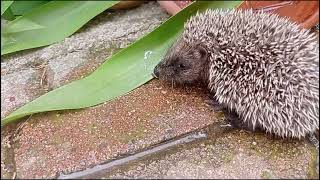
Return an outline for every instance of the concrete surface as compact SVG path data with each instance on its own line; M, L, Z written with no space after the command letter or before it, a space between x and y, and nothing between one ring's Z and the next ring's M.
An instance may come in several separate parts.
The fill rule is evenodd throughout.
M95 107L79 110L42 113L27 117L19 124L14 124L1 128L1 178L54 178L60 175L83 170L148 148L159 143L186 133L197 130L218 122L223 123L223 114L212 112L204 102L207 98L206 91L198 87L174 88L170 85L153 80L128 94L113 101ZM169 17L159 6L156 2L150 2L137 8L113 13L105 12L96 17L75 34L61 42L48 46L2 56L1 69L1 117L5 116L17 108L46 92L74 80L79 79L94 71L103 61L120 49L125 47L163 22ZM219 129L209 130L210 139L180 146L153 156L151 160L140 160L138 165L128 164L124 167L115 168L114 172L106 172L96 178L125 177L202 178L224 177L235 178L292 177L307 178L318 177L315 168L315 148L306 141L294 141L276 140L264 134L253 134L240 131L234 131L227 133L222 133Z
M39 48L17 52L7 55L1 57L1 84L5 86L1 88L2 96L5 101L1 100L1 118L10 112L49 90L56 88L69 82L82 77L92 72L103 62L114 53L130 44L146 33L151 31L169 17L160 8L157 3L152 2L131 10L125 11L119 11L112 13L106 11L96 17L79 30L78 32L62 41L43 48ZM36 96L29 96L20 94L30 89L29 84L25 81L29 81L40 86L35 89L42 92ZM16 105L12 106L6 100L12 96L17 100ZM15 76L14 73L19 75L15 81L18 82L10 82L10 76ZM19 93L9 93L14 85ZM12 83L15 83L23 85L17 87Z
M35 178L53 177L61 173L65 174L84 169L128 153L132 153L157 143L176 136L205 126L215 121L219 120L218 115L208 109L203 102L205 96L196 89L185 89L178 91L168 86L166 90L159 82L152 82L134 91L129 94L109 103L91 108L66 112L53 112L36 115L29 119L20 132L17 143L14 149L16 168L18 177Z
M235 130L223 134L218 137L214 135L207 139L198 141L172 148L164 152L153 155L117 168L102 175L97 176L93 178L107 178L111 179L128 178L143 179L141 178L163 179L177 178L184 179L263 179L304 179L311 178L313 172L309 169L311 165L309 160L316 157L311 153L313 147L304 142L292 141L275 140L261 133L257 133L253 134L239 130Z

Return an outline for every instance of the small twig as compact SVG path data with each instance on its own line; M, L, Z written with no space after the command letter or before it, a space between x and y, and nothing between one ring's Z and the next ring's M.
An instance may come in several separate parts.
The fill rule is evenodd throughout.
M42 75L41 74L40 84L41 88L43 85L43 80L45 79L45 75L47 70L47 68L44 68Z
M26 125L27 121L31 118L33 114L31 114L27 119L18 126L12 135L13 138L12 139L15 143L16 139L16 135L18 134L18 130L19 132L22 128L23 127Z
M14 172L13 173L12 179L16 179L16 174L18 173Z
M252 10L256 11L269 12L271 12L275 11L275 10L283 7L287 5L291 5L294 3L291 1L287 1L289 2L283 2L267 6L260 8L256 8Z

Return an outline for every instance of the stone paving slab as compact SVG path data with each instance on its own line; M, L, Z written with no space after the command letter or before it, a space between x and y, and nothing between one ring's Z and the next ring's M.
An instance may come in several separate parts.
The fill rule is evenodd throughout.
M5 113L28 102L41 93L42 92L38 92L40 88L39 86L38 79L40 79L40 76L35 69L26 69L21 71L12 73L9 74L1 77L1 117L3 117Z
M124 96L113 101L96 107L66 112L50 112L32 116L21 130L14 152L16 165L17 177L32 178L37 178L54 177L60 173L66 174L72 172L84 169L104 162L139 150L182 134L205 126L221 119L219 115L211 111L204 102L205 98L205 93L198 89L191 88L179 89L174 89L169 86L165 86L157 81L153 81Z
M9 113L47 92L74 80L79 79L91 73L103 62L115 53L149 32L159 25L169 17L159 6L156 2L150 2L130 10L125 10L113 12L103 12L88 23L73 35L60 42L44 47L21 51L7 55L1 56L1 118L5 117ZM12 165L15 162L8 162L12 154L10 143L12 132L7 127L2 128L1 141L1 151L3 156L1 156L1 176L3 177L4 172L8 171L12 176ZM32 160L24 163L32 163Z
M47 112L34 115L18 125L18 129L2 128L1 137L1 177L34 178L53 178L61 174L78 171L142 150L151 146L186 133L205 127L210 124L223 121L223 115L210 110L204 102L207 98L207 91L197 87L174 88L169 84L161 83L155 79L126 95L104 104L80 110ZM87 75L92 72L106 59L120 49L125 47L163 22L169 17L159 6L156 2L150 2L137 8L113 13L104 12L91 21L77 33L61 42L42 48L24 51L4 56L1 63L1 118L17 108L50 90ZM271 172L271 177L316 177L313 170L314 150L306 141L292 141L273 140L264 135L250 134L238 132L215 137L210 143L198 144L194 147L185 146L180 150L174 152L172 156L181 156L179 160L165 156L161 157L161 162L154 161L154 166L145 163L145 169L135 170L133 165L131 174L124 169L113 174L104 177L128 176L139 177L147 176L155 177L269 177ZM155 165L159 166L160 174L155 173ZM161 167L168 167L164 171ZM10 175L4 174L8 171Z
M62 41L45 47L22 51L2 56L1 59L1 85L4 85L1 90L1 97L12 97L17 99L16 105L12 107L12 103L7 100L1 102L1 119L17 108L32 100L50 90L54 89L74 80L79 79L91 73L103 62L114 53L140 38L158 26L169 17L159 6L156 2L149 2L131 10L118 11L111 13L106 11L97 16L78 31L78 32ZM21 93L30 89L32 90L32 84L41 85L35 89L41 92L33 96L27 95L22 96ZM10 85L9 77L15 77L16 84L20 84L20 86ZM10 92L13 86L20 92ZM19 74L19 76L11 75L9 74ZM25 83L26 80L31 83ZM38 74L36 77L34 74Z
M184 144L161 153L155 154L120 167L114 168L111 172L107 172L103 175L95 176L91 176L91 178L109 178L107 179L129 178L140 179L144 178L160 179L164 178L197 179L293 179L313 179L318 178L318 174L314 170L315 160L317 157L315 148L306 141L273 139L269 136L262 133L251 133L240 130L235 130L222 134L219 136L212 136L205 140L198 141L188 144Z

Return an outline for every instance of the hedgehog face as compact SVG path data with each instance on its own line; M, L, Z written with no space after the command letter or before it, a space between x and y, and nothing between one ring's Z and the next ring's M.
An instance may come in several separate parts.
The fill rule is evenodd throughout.
M195 47L191 47L181 43L170 48L165 57L154 69L154 76L161 80L180 85L194 84L196 82L202 81L205 77L205 69L207 61L208 55L207 51L204 47L200 45Z

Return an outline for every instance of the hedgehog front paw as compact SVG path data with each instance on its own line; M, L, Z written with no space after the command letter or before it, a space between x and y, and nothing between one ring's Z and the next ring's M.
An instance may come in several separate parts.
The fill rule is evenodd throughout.
M227 129L233 129L234 128L232 124L229 122L224 123L226 124L221 124L220 127L223 128L227 128L225 129L229 128Z
M229 123L227 124L230 124L230 127L236 129L242 129L244 130L253 132L254 130L254 128L252 124L248 123L244 123L235 112L226 112L225 115L225 121Z
M220 126L221 128L228 129L236 129L237 127L235 123L235 122L237 119L237 117L233 115L229 115L231 114L225 109L223 110L224 114L224 121Z
M237 114L233 112L229 113L226 113L225 116L225 120L229 122L230 123L232 128L238 129L242 129L246 131L253 132L255 132L262 131L261 126L260 128L259 124L253 125L252 123L248 122L243 122Z

